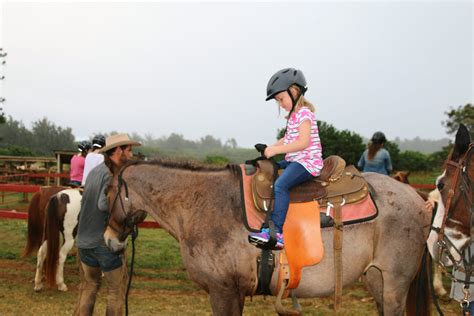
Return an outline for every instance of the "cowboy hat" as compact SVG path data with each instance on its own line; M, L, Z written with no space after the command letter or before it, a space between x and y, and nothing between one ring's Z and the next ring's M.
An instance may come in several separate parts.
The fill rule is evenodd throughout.
M109 150L120 146L127 145L135 146L139 146L142 144L141 143L130 139L128 135L129 134L124 133L122 134L117 134L110 136L106 138L106 144L102 149L101 147L100 152L105 152Z

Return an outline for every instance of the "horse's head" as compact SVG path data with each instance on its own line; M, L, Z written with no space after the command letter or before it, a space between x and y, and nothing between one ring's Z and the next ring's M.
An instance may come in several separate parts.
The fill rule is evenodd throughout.
M141 200L133 190L129 190L128 185L126 180L127 176L127 165L115 174L108 188L107 194L109 205L109 218L104 235L104 239L106 244L112 251L117 252L122 251L126 246L126 240L129 235L136 232L136 225L144 221L146 216L145 207L141 202Z
M392 176L394 179L400 182L404 183L409 184L409 182L408 178L410 174L410 172L408 171L399 171L394 175Z
M454 147L449 156L446 162L444 173L438 177L436 184L441 196L438 201L438 208L434 218L430 234L427 242L429 251L434 259L446 265L451 265L454 261L459 264L462 258L462 252L470 242L471 238L471 221L473 194L474 166L473 162L474 154L474 143L470 144L470 136L466 127L462 124L457 132Z

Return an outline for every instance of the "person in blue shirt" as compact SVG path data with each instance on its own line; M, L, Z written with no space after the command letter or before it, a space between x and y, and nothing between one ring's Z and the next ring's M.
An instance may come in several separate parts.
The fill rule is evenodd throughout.
M390 155L388 151L384 147L386 140L385 134L379 131L375 133L372 137L367 149L363 153L358 163L358 168L364 172L374 172L387 175L391 173L392 169L392 165Z

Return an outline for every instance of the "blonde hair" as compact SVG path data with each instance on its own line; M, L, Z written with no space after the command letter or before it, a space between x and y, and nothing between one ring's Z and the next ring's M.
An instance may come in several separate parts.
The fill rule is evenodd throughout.
M294 110L297 111L302 107L307 107L310 111L314 113L315 111L315 106L302 95L301 95L296 105ZM294 94L298 95L301 93L301 89L300 87L296 85L292 85L290 88L290 92L295 91L296 93Z

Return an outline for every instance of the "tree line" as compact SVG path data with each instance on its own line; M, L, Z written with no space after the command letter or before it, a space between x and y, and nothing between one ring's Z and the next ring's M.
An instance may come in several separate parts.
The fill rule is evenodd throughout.
M0 155L31 156L39 155L48 156L58 149L65 150L76 150L76 144L72 129L68 127L64 128L57 125L45 118L33 122L31 129L27 129L22 122L6 116L0 108ZM198 159L210 163L221 164L230 163L241 163L247 159L254 158L258 154L252 149L239 148L234 137L223 142L209 134L197 140L187 140L182 134L173 133L168 136L156 138L149 134L143 136L133 133L131 137L140 141L144 145L137 150L147 156L158 155L172 157L180 156L186 158ZM356 164L366 147L366 142L362 136L352 131L339 129L327 122L319 121L318 123L324 158L330 155L338 155L344 158L348 164ZM388 141L385 146L392 158L394 170L425 171L439 171L451 148L451 143L439 150L429 154L414 150L401 150L396 140ZM466 124L471 133L471 138L474 139L474 107L471 103L446 111L447 119L441 123L453 137L460 123ZM283 129L277 132L277 138L282 137ZM104 135L116 134L111 132Z

